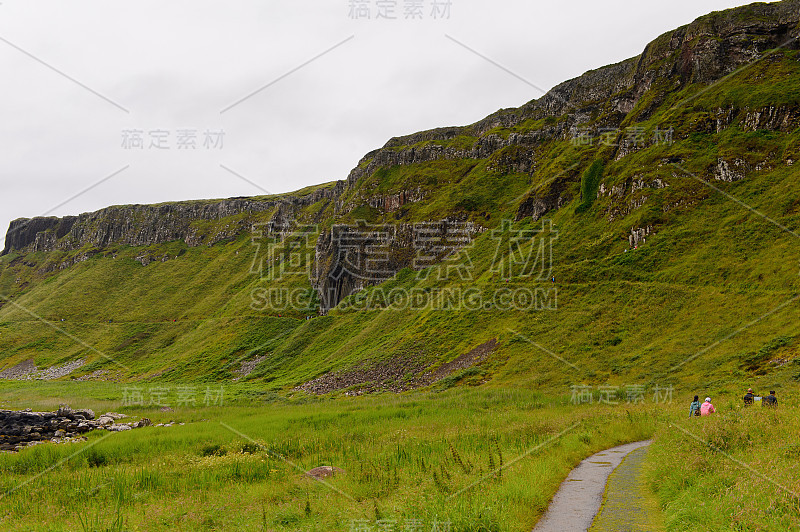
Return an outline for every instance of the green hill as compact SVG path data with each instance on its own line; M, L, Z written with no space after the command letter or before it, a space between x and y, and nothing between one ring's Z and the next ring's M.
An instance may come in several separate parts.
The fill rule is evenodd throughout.
M239 377L243 361L259 362L244 378L279 392L300 386L309 391L360 393L432 385L516 385L564 390L572 384L670 386L700 382L723 387L758 376L773 384L797 379L800 198L796 163L800 157L800 1L788 0L713 13L654 40L637 58L589 72L516 109L504 109L471 126L438 129L395 139L364 157L346 180L280 196L145 206L123 206L63 219L16 220L10 227L0 265L0 372L30 360L40 369L79 360L86 363L65 378L223 382ZM449 364L494 339L497 343L474 364Z

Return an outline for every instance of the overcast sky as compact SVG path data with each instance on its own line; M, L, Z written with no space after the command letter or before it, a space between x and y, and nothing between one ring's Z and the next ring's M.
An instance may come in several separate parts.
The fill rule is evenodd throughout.
M542 91L588 70L638 55L649 41L708 12L750 3L730 0L672 0L665 2L634 0L449 0L344 0L185 0L124 2L113 0L3 0L0 6L0 65L4 74L0 92L0 239L12 219L47 214L60 216L96 210L111 205L256 195L291 191L310 185L344 178L363 155L393 137L435 127L470 124L499 109L518 106L542 95ZM378 14L383 4L395 9Z

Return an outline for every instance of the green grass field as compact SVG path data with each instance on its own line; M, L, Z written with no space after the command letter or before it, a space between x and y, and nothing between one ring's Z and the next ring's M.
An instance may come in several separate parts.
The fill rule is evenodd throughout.
M797 443L798 423L798 396L796 391L784 399L777 409L768 409L757 406L745 408L739 397L729 397L717 402L718 415L707 418L689 418L685 416L661 425L655 434L655 443L651 451L651 486L658 495L663 508L668 530L796 530L800 525L800 450Z
M563 478L584 456L616 444L644 439L652 434L662 413L653 404L570 406L569 397L549 398L533 391L468 389L404 395L386 394L368 398L325 400L291 399L251 400L246 387L228 390L229 405L178 409L173 413L160 412L154 407L122 407L112 399L121 389L64 383L32 388L21 385L2 389L5 407L24 404L48 409L57 401L74 400L102 411L111 408L158 422L172 419L186 423L182 426L145 428L123 433L90 433L87 443L38 445L17 454L1 454L0 525L4 530L351 530L359 524L394 523L383 530L403 530L406 524L420 521L428 531L437 523L455 530L529 530L543 511ZM319 483L303 473L323 464L341 468L345 472Z
M569 395L551 398L529 390L464 388L435 392L334 399L257 397L258 389L245 385L226 386L223 404L204 406L201 385L196 405L176 407L174 412L161 412L154 406L123 406L124 386L61 382L35 387L20 383L1 386L2 408L52 409L65 402L166 422L186 423L169 427L149 427L121 433L91 432L86 443L41 444L20 452L0 454L0 526L5 530L402 530L419 523L427 530L448 526L455 531L530 531L566 475L581 459L611 446L655 437L647 462L648 485L658 502L668 530L789 530L800 526L796 394L781 396L779 409L743 408L737 395L715 397L718 414L710 418L688 418L688 393L657 402L647 395L635 405L618 396L618 404L601 404L595 392L593 404L576 404ZM317 466L336 466L345 472L319 482L303 474ZM174 389L167 383L167 399L174 398Z

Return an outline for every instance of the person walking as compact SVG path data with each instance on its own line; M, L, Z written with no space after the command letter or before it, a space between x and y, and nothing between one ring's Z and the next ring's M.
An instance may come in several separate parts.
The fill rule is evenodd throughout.
M770 391L768 396L763 397L762 402L762 407L776 407L778 403L775 393L775 391Z
M743 398L743 399L745 406L753 405L754 401L755 396L753 391L752 388L748 388L747 392Z
M707 416L711 414L716 413L716 409L711 402L711 398L707 397L702 405L700 410L701 416Z
M698 395L695 395L693 400L691 404L690 405L690 413L689 411L690 416L700 416L701 403L700 403Z

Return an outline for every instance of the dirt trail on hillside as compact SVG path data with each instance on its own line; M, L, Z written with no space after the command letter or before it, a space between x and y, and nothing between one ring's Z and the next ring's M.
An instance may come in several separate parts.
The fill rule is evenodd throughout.
M609 476L623 461L629 454L650 444L650 440L622 445L599 452L582 461L577 467L572 470L555 495L547 511L534 528L534 532L586 531L591 527L600 509ZM606 505L608 507L611 501L617 501L615 493L609 492ZM632 462L635 477L641 467L641 462ZM630 480L630 472L619 478L623 483ZM622 505L615 505L616 512L624 512L626 507ZM610 528L614 530L637 530L622 528ZM617 488L627 492L625 487Z

